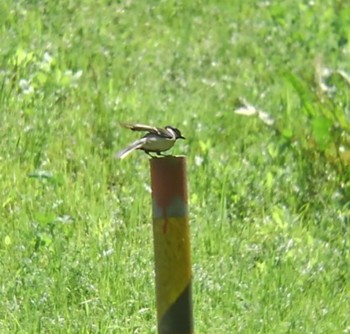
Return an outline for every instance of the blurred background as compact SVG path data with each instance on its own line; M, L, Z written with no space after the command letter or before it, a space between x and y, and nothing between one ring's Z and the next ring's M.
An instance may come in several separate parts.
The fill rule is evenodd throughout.
M349 94L349 40L350 6L343 1L174 1L115 1L99 0L23 1L0 2L0 269L0 327L2 333L156 333L150 182L148 157L143 152L136 152L121 162L114 155L139 135L123 129L118 122L135 122L160 126L171 125L180 128L187 141L177 142L171 153L187 156L192 247L195 330L199 333L350 333L349 310L349 204L350 200L349 167L350 157Z

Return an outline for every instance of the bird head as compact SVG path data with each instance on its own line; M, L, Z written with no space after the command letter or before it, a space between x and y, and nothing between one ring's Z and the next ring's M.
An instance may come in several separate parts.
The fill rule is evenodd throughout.
M174 132L176 140L177 139L185 139L184 135L183 137L180 130L171 126L167 126L164 128L172 130Z

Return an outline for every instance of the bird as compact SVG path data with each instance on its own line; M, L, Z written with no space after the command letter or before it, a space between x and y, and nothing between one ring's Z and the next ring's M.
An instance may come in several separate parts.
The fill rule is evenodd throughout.
M125 123L121 123L122 126L133 131L143 131L147 132L143 137L135 141L125 148L117 153L116 158L123 159L131 153L137 149L142 150L151 157L153 158L155 157L149 153L155 153L159 155L173 147L177 139L185 139L180 130L172 126L168 125L164 127L156 127L147 125L139 124Z

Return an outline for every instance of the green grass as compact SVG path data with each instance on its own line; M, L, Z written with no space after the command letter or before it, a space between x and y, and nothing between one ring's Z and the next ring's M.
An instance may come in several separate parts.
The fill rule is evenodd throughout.
M124 161L114 160L114 153L136 137L120 127L118 121L134 121L159 125L171 124L180 128L187 140L178 144L172 152L187 155L193 272L195 329L200 333L350 333L350 219L350 143L349 42L350 6L343 1L170 1L23 1L1 1L0 37L0 333L156 333L153 256L148 158L139 152ZM256 116L246 117L235 113L243 100L270 114L275 123L268 125ZM333 70L331 75L322 75L324 68Z

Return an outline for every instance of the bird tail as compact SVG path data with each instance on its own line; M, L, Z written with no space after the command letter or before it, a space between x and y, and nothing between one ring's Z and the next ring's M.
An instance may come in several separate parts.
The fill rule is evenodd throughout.
M143 146L145 140L143 138L134 142L124 149L120 151L116 154L116 157L120 159L124 159L127 156L132 152L137 149L138 149Z

